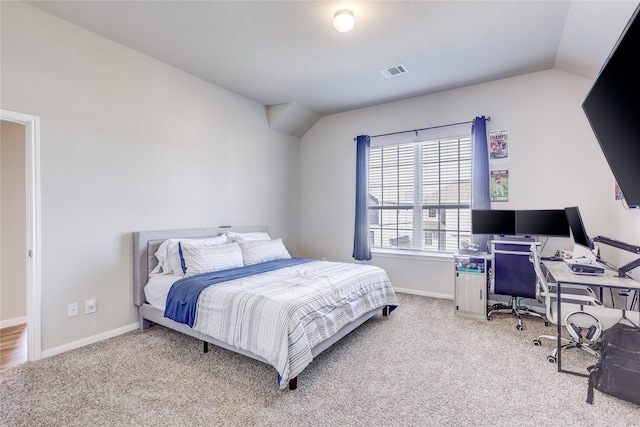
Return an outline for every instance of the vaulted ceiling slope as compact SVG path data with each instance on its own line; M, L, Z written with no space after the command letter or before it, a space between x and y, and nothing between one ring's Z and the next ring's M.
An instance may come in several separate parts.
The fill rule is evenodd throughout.
M345 2L323 1L31 1L27 3L95 33L267 106L279 106L278 114L287 112L298 121L314 123L309 118L493 80L554 68L594 79L637 5L637 1L608 1L365 1ZM350 33L338 33L332 26L332 15L341 8L352 9L357 23ZM406 74L386 79L379 70L401 64L408 70ZM291 133L304 133L305 124L291 127Z

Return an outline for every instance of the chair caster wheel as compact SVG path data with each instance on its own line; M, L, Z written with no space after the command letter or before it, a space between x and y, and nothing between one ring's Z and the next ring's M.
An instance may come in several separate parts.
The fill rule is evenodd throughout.
M550 355L550 356L547 357L547 361L551 363L556 363L556 357Z
M540 340L536 339L534 341L533 339L533 344L536 346L541 346L541 344Z
M517 325L516 324L516 329L519 330L523 330L523 325L519 325L521 324Z

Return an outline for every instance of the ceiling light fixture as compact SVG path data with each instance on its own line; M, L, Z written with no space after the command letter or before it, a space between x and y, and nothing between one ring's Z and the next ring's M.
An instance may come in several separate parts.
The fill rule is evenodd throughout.
M355 22L354 16L352 11L345 9L343 9L336 12L333 21L333 25L336 30L340 32L347 32L354 28Z

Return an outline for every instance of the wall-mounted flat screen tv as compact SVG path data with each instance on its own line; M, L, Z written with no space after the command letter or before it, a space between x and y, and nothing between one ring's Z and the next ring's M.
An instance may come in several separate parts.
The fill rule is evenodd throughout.
M640 6L638 6L596 79L582 106L603 152L628 205L640 208L640 19L639 14Z

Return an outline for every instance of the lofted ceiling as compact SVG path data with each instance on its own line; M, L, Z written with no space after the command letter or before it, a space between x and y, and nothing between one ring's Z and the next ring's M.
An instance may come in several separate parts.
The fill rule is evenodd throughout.
M637 5L636 1L226 1L26 1L30 5L271 108L274 118L286 112L300 123L291 133L304 133L307 124L324 115L493 80L554 68L592 78L596 76ZM355 28L350 33L338 33L332 26L332 15L341 8L352 9L356 20ZM409 72L393 78L385 78L379 70L403 64Z

